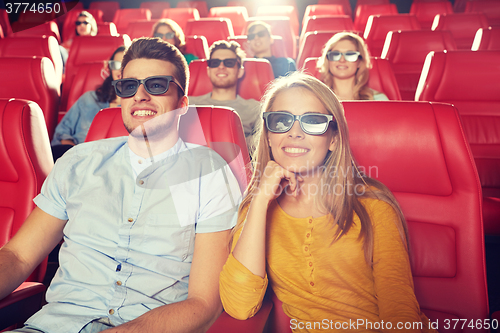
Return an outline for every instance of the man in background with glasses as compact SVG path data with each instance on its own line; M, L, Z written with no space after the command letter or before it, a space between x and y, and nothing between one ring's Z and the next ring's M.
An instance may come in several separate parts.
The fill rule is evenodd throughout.
M228 255L229 234L236 221L237 210L241 197L238 183L223 159L209 148L183 142L178 133L178 118L187 111L186 90L189 78L187 63L179 50L172 45L156 38L142 38L134 40L122 59L122 79L112 81L115 92L120 97L123 123L131 135L86 143L74 147L58 160L34 201L37 206L17 234L0 251L0 299L13 291L64 237L59 256L60 266L47 292L47 304L27 321L25 327L14 331L27 333L44 332L191 332L206 331L222 311L218 288L219 274Z
M253 99L243 99L237 92L237 87L238 81L244 74L243 59L247 56L236 41L215 41L210 48L210 58L207 62L207 73L213 87L212 92L199 96L189 96L189 102L193 105L213 105L233 108L241 118L249 150L251 153L252 139L258 124L261 120L259 102Z

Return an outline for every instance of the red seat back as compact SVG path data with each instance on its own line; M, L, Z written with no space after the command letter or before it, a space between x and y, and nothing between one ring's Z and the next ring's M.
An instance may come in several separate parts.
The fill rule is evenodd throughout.
M481 13L462 13L456 14L440 14L435 17L432 27L432 30L449 30L452 34L459 50L470 50L474 39L475 34L479 28L487 29L489 26L487 17Z
M12 34L12 30L8 15L6 9L0 9L0 25L2 28L4 36L5 37L10 36L8 35Z
M318 0L317 4L319 5L324 4L339 4L343 7L345 15L351 16L352 18L353 14L353 11L349 0Z
M53 65L49 58L43 57L34 57L30 58L2 58L0 61L0 72L4 78L9 78L0 82L0 98L13 98L30 100L38 104L41 109L42 109L49 136L51 139L57 123L57 112L59 100L59 87Z
M131 22L128 25L126 34L130 37L131 41L132 40L136 38L145 37L152 37L153 35L153 27L156 22L156 20L143 20L139 21Z
M192 54L196 56L200 59L208 59L209 57L209 48L208 43L205 37L203 36L186 36L185 53L188 54Z
M329 16L342 16L347 14L344 11L344 7L339 4L325 4L319 5L309 5L306 7L302 21L302 27L303 27L308 17L328 15ZM352 17L347 15L351 21L352 23Z
M390 63L385 59L371 57L372 68L370 70L370 77L368 82L368 86L376 91L384 93L390 100L401 100L401 95ZM318 58L309 58L305 60L303 70L319 79L322 77L316 67Z
M200 18L200 14L196 8L172 8L168 9L164 9L162 13L161 18L169 18L175 21L181 27L184 32L186 32L186 27L187 23L190 19L199 20Z
M432 51L442 51L446 50L453 51L457 49L454 38L449 31L438 31L423 30L419 31L392 31L388 33L382 53L382 58L389 60L391 64L398 83L403 100L415 100L415 93L425 59L428 53Z
M248 18L247 26L254 21L262 21L268 23L271 27L271 31L272 35L282 36L285 46L286 56L291 58L296 59L297 53L297 45L296 40L297 36L295 35L291 26L290 20L288 17L280 16L257 16Z
M207 106L201 107L190 107L185 115L181 116L179 124L179 134L184 141L210 147L226 160L231 169L238 180L242 192L244 191L248 182L250 175L250 169L248 168L250 161L241 121L237 113L228 108ZM121 108L109 108L100 111L95 117L90 127L86 138L86 142L112 137L129 135L123 124L121 113Z
M71 39L75 36L75 21L77 20L78 16L82 10L74 9L65 14L65 19L63 24L62 33L62 40L65 41ZM103 22L103 12L98 9L87 9L86 11L90 13L94 18L98 24Z
M102 23L97 23L98 31L97 36L119 36L116 26L113 22L104 22Z
M319 57L322 55L322 51L325 45L332 36L336 33L341 31L315 31L307 32L305 36L301 42L299 48L299 53L297 59L297 68L302 68L306 59L313 57Z
M428 55L420 79L416 94L416 99L452 103L456 106L460 114L465 134L471 148L483 189L484 196L500 198L500 153L498 149L500 145L500 87L500 68L497 63L500 58L500 51L456 51L452 52L433 52ZM500 216L497 215L493 220L485 220L485 232L490 234L493 229L500 235ZM469 67L474 64L473 70Z
M365 39L371 55L377 57L381 55L382 49L388 32L394 30L410 31L411 30L421 30L420 25L415 16L410 14L401 14L397 15L373 15L369 17L364 33L364 39Z
M54 67L58 85L62 83L63 65L58 42L54 36L41 36L39 37L28 37L10 38L0 39L0 57L31 57L35 56L40 57L46 57L50 59Z
M304 22L302 30L300 35L300 39L299 43L302 43L304 39L306 33L316 31L355 31L354 26L352 20L349 16L345 15L319 15L315 16L307 17Z
M387 3L386 4L368 5L358 5L356 9L354 21L354 27L356 30L364 32L365 30L366 24L370 15L397 15L398 11L396 5Z
M210 47L215 41L221 40L225 40L229 37L234 35L234 33L231 21L229 19L220 17L218 18L201 18L197 20L192 19L187 21L185 32L184 30L185 35L198 35L205 36Z
M204 18L208 16L208 7L206 1L179 1L177 4L177 8L194 8L198 10L200 17Z
M292 30L295 36L299 36L299 23L297 10L294 6L280 5L272 5L270 6L259 6L257 10L256 16L284 16L289 17Z
M166 9L170 8L170 3L165 1L144 1L146 2L141 2L140 7L141 8L146 8L150 10L151 12L151 19L155 20L161 18L161 15L164 9Z
M224 17L230 19L233 27L234 33L238 35L247 33L245 30L248 18L248 12L245 6L226 6L224 7L214 7L210 8L210 11L208 17Z
M68 105L68 100L69 92L78 71L78 66L79 66L85 63L108 60L113 53L118 47L123 45L128 46L131 44L130 38L126 35L118 36L99 36L77 36L73 41L66 66L66 75L62 93L60 110L65 111L72 105Z
M500 27L500 2L493 0L483 0L479 1L468 1L465 8L465 13L483 13L487 16L490 26Z
M474 51L479 50L500 50L500 27L490 27L486 29L481 28L477 31L474 39L473 44L471 49Z
M37 104L28 100L4 98L0 100L0 116L2 120L0 124L0 153L2 157L2 163L0 167L0 186L4 195L0 196L0 210L2 214L2 223L0 223L0 248L4 245L19 229L35 206L32 200L40 192L43 182L53 167L53 161L50 148L50 144L43 113ZM45 274L47 260L45 259L33 272L27 280L42 282Z
M120 3L117 1L92 1L89 6L89 9L98 9L102 11L103 15L102 19L106 22L112 22L116 11L120 9Z
M115 13L113 20L117 28L119 34L123 34L127 32L128 27L128 23L143 20L151 20L151 11L146 8L129 8L125 9L118 9Z
M272 35L273 40L273 44L271 46L271 51L273 56L278 57L285 57L287 56L283 39L281 36ZM247 57L253 57L254 55L248 43L246 35L237 36L229 37L228 40L233 40L239 43L241 47L245 52Z
M452 14L453 10L451 2L447 1L441 1L439 2L416 2L412 3L410 10L410 14L414 14L421 25L423 29L429 29L430 31L435 15L440 14Z
M13 23L12 28L14 32L11 36L20 37L26 37L37 36L39 37L45 35L50 35L54 36L60 43L61 39L58 26L54 21L50 21L42 23L29 23L24 23L17 21Z
M239 80L238 85L238 93L242 98L247 99L251 98L259 101L263 95L268 84L274 80L274 75L270 64L266 59L247 58L244 62L245 73L242 79ZM189 65L190 72L189 93L190 96L197 96L206 94L212 91L212 85L207 73L207 69L206 60L194 60Z

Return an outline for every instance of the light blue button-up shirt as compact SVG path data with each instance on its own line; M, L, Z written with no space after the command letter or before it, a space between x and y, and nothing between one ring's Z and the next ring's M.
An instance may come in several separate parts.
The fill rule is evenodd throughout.
M47 292L48 304L27 321L27 325L49 332L77 332L90 321L107 316L115 326L135 318L156 307L186 299L191 263L193 258L195 234L222 231L234 227L241 196L238 183L223 159L211 149L178 141L173 148L151 160L141 158L130 151L126 136L81 144L73 148L58 160L43 186L40 194L34 200L38 207L53 216L67 221L64 230L64 241L59 254L60 266Z

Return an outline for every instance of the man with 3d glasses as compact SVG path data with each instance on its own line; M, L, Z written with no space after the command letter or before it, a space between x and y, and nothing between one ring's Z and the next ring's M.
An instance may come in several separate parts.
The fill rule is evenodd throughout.
M177 48L156 38L141 38L134 41L125 54L122 63L122 79L112 81L116 92L121 99L122 118L130 136L84 143L73 148L57 161L35 201L37 206L16 235L0 251L0 299L13 291L64 237L59 256L60 266L47 292L47 304L27 321L25 327L14 332L158 332L191 332L206 331L222 311L218 288L219 274L228 255L228 236L236 221L236 214L241 195L237 181L222 158L209 148L184 142L178 134L178 119L187 109L188 101L185 95L189 74L186 61Z

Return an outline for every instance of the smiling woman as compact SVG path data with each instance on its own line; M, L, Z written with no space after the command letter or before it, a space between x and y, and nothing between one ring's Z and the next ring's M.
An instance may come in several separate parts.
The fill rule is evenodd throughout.
M391 323L395 327L398 322L428 323L427 317L421 312L414 293L407 242L407 229L404 217L394 196L382 183L361 173L353 158L349 143L348 129L342 106L330 89L316 78L303 73L294 73L274 81L263 99L262 108L265 119L257 149L253 175L245 198L240 206L238 223L233 232L232 251L223 269L220 279L220 294L226 312L238 319L246 319L256 314L260 307L269 282L278 299L283 302L283 310L292 320L311 323L320 318L328 318L328 322L352 322ZM320 332L322 327L315 329L305 325L292 325L293 332ZM374 332L379 331L364 326L352 331ZM426 325L420 325L424 332L434 332Z

